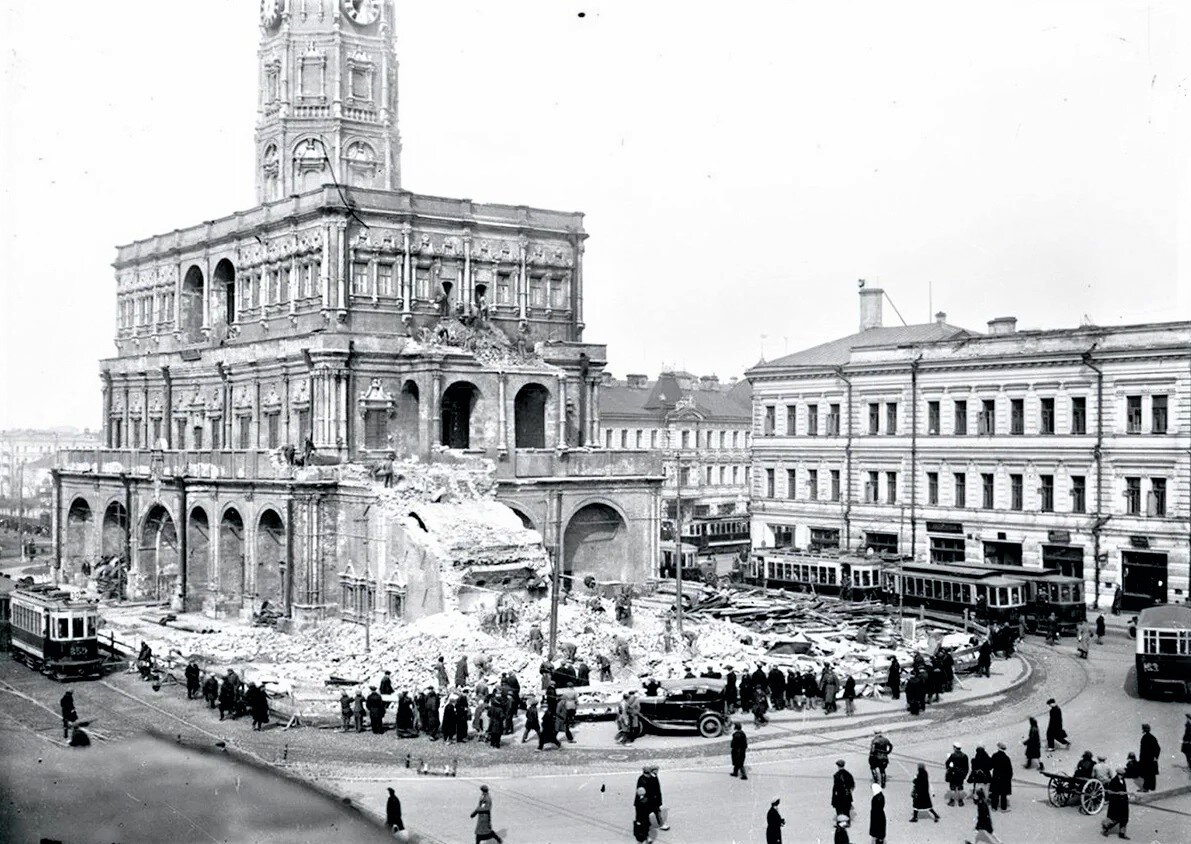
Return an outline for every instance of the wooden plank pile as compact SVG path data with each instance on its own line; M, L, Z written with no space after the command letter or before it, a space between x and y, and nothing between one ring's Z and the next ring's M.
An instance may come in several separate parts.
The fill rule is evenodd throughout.
M758 588L740 588L715 590L693 584L684 588L685 617L693 621L711 618L732 621L760 633L782 633L797 628L808 633L837 631L841 628L867 626L872 622L887 620L887 609L877 601L845 602L813 595ZM674 595L674 584L668 582L658 586L659 595Z

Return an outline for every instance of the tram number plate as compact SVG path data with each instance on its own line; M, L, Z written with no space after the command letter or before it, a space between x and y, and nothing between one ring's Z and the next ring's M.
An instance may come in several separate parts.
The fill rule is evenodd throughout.
M71 656L77 656L81 657L86 655L86 646L82 645L73 645L70 649Z
M1152 662L1143 662L1142 665L1143 671L1150 673L1155 673L1159 671L1159 664Z

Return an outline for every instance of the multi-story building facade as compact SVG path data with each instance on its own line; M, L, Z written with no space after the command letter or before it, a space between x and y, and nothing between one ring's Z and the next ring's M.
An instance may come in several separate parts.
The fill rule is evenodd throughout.
M445 449L495 461L498 497L541 533L552 556L568 572L634 580L654 570L657 548L661 462L644 452L600 447L596 397L606 347L583 341L583 215L414 194L400 190L393 2L307 1L262 4L256 208L117 248L117 356L101 362L104 454L69 453L62 463L56 507L59 562L68 569L85 558L120 556L149 573L174 572L166 587L186 607L233 611L265 597L294 617L320 618L337 610L337 585L347 561L365 556L358 524L369 517L368 503L326 482L306 481L274 456L282 446L324 460L379 461L390 452L434 462Z
M54 457L59 449L84 449L97 447L100 443L100 434L88 429L80 430L69 427L47 429L15 429L0 431L0 498L19 497L21 490L19 485L23 482L26 496L34 494L48 483Z
M716 376L697 377L685 372L664 372L653 382L644 375L631 375L619 382L606 375L599 388L599 419L605 448L645 449L662 456L666 475L663 491L663 538L671 540L681 499L683 541L692 544L703 554L730 553L748 545L749 448L752 434L750 389L747 381L720 382Z
M754 367L747 374L753 385L753 545L873 549L940 563L984 563L1056 569L1086 578L1089 596L1108 596L1121 585L1127 607L1186 600L1191 552L1191 322L1018 332L1014 318L993 319L984 335L947 324L942 313L932 325L882 326L880 289L861 289L861 329L858 333Z

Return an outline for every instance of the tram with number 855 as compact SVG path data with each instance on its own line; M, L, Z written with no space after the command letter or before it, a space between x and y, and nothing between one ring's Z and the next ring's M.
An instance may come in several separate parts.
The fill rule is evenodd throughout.
M48 584L17 587L10 595L11 650L14 658L55 679L101 676L103 660L99 655L97 634L98 610L96 603L73 598L69 592Z

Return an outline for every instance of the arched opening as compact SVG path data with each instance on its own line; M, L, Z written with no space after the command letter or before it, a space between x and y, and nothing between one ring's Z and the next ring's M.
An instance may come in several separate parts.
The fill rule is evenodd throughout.
M406 380L400 392L397 402L394 438L395 449L399 455L417 453L419 449L419 433L420 393L417 384L412 380Z
M515 448L546 448L546 408L549 398L549 391L540 384L533 383L523 386L517 393L514 402Z
M177 532L172 518L164 506L156 504L150 510L145 519L141 532L134 568L129 581L129 597L133 599L162 601L169 600L176 592L180 575Z
M538 530L530 517L521 510L516 507L507 505L519 519L524 528L531 530Z
M574 514L567 525L564 538L564 573L579 580L590 573L598 580L623 580L623 572L637 568L630 564L629 555L628 529L624 519L613 507L601 503L595 503L584 506ZM570 580L564 584L569 588Z
M268 601L272 610L284 612L284 604L286 569L286 545L285 526L279 514L274 509L266 509L261 514L259 519L255 545L256 583L256 597L258 602Z
M223 515L220 522L219 543L218 593L221 609L237 608L241 605L244 592L245 569L244 549L245 543L243 518L235 508L229 508Z
M192 265L187 271L183 280L180 305L181 311L181 321L180 328L187 342L196 342L202 339L203 317L204 285L203 273L197 265Z
M66 518L65 539L61 563L61 576L65 582L71 582L78 573L89 574L92 567L94 517L91 507L84 498L76 498L71 502Z
M230 327L236 320L237 309L236 294L236 270L231 261L225 258L219 261L214 270L212 279L219 306L218 312Z
M471 447L471 422L474 410L480 395L478 389L470 382L455 382L443 394L441 405L441 445L456 449L467 449Z
M185 601L187 611L193 611L201 608L203 596L207 590L209 582L210 560L210 523L206 511L200 507L194 507L188 516L187 535L187 593Z
M112 501L105 510L101 530L101 555L104 561L109 561L114 557L124 559L125 555L129 528L127 511L123 504L117 501Z

